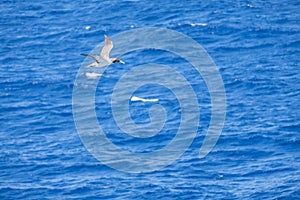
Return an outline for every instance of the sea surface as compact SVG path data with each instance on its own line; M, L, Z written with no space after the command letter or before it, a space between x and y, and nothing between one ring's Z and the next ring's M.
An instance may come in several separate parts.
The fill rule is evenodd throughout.
M46 0L37 1L19 0L1 0L0 8L0 199L7 199L300 199L300 13L300 2L283 0L207 1L166 1L105 0L101 1L87 0L62 1ZM182 59L168 53L152 49L132 52L121 56L126 64L117 63L109 66L97 88L95 95L95 110L99 123L113 144L127 151L141 154L164 148L175 136L180 123L180 104L172 91L154 84L141 87L133 94L139 98L160 99L156 101L129 101L132 118L137 124L146 124L150 122L149 110L151 106L159 104L165 108L168 119L165 128L155 137L139 139L125 136L115 123L109 106L114 86L122 75L136 65L143 63L157 63L172 66L188 79L198 99L200 112L199 127L193 142L183 155L170 164L159 170L140 173L123 172L110 167L94 157L85 147L76 128L72 111L72 92L81 86L74 84L79 70L84 62L92 62L79 54L90 52L103 41L103 35L113 36L122 32L147 27L163 28L179 32L198 42L207 52L215 63L223 81L226 94L226 117L222 134L211 152L206 157L199 159L198 153L208 128L211 117L211 99L205 83L199 74Z

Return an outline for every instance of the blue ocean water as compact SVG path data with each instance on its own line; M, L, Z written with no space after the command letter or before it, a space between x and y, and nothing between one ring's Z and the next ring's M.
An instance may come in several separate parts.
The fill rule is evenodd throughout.
M73 199L300 199L300 113L299 50L300 44L299 9L300 5L299 1L261 1L257 0L247 1L136 1L132 0L90 1L15 1L5 0L0 3L0 56L0 109L0 195L1 199L42 199L46 198ZM223 132L212 152L202 159L196 158L210 120L210 103L209 94L202 79L192 83L202 88L198 94L201 107L200 126L196 138L186 153L170 165L161 170L147 173L132 174L118 171L103 164L92 156L85 148L77 134L72 113L72 93L77 72L84 59L80 54L89 52L103 40L103 35L112 36L123 31L145 27L153 27L166 28L180 32L194 39L205 48L216 64L223 79L227 98L227 113ZM183 62L177 58L164 58L160 52L147 51L124 55L127 65L116 64L112 71L108 72L106 81L97 90L96 110L98 119L107 127L108 137L117 145L135 152L151 151L153 147L160 148L172 139L156 137L140 142L133 139L124 139L125 135L117 134L109 112L103 106L108 98L111 84L118 79L119 74L129 69L125 66L131 66L136 55L142 55L146 59L165 64ZM171 137L178 126L178 105L174 96L170 91L151 84L135 92L137 96L157 95L152 97L163 99L162 104L167 110L170 123L166 129ZM147 112L149 104L138 102L131 102L131 112L136 114L136 123L149 123ZM185 75L193 80L194 71L182 70Z

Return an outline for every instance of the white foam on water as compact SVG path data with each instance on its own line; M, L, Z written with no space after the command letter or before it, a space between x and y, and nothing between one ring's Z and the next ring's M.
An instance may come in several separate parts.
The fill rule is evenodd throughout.
M160 100L158 99L146 99L134 96L132 96L131 99L131 101L135 101L150 102L156 102Z
M193 23L189 25L193 26L191 27L198 26L207 26L207 24L205 23Z
M102 74L97 73L95 73L91 72L93 73L88 72L84 75L86 75L86 77L91 78L97 78L102 76Z

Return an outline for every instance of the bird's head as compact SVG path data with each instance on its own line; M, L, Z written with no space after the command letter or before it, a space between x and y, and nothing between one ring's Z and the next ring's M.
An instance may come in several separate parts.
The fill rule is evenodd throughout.
M119 63L125 64L125 62L117 58L113 58L111 59L112 63L121 62Z

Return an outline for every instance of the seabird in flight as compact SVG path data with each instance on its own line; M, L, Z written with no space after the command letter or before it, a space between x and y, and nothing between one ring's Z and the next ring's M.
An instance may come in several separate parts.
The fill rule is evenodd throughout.
M105 60L110 64L114 63L119 62L123 64L125 64L126 63L117 58L110 58L109 56L111 49L112 51L113 46L113 42L105 35L104 36L105 40L105 44L100 54L100 57L96 55L90 54L82 54L80 55L87 56L88 56L95 60L96 61L87 66L90 67L94 67L98 66L100 62L100 58L104 59Z

